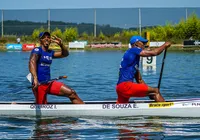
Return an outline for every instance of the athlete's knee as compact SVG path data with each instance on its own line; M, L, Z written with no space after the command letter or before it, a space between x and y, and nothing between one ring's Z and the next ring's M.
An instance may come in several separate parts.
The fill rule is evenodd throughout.
M76 98L77 96L77 94L75 90L71 89L71 91L68 96L70 98Z

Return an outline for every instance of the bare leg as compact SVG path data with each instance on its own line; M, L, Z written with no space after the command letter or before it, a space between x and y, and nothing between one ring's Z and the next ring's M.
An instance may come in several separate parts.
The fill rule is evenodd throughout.
M69 87L65 85L63 85L60 90L60 94L58 95L63 96L65 96L69 98L73 104L84 104L84 103L79 97L75 91Z
M160 93L159 89L157 88L148 87L148 95L150 99L153 99L157 102L164 102L165 101L161 94Z

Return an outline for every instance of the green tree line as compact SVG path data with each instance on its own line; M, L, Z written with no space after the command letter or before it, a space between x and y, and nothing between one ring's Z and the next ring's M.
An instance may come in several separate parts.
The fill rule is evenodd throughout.
M89 42L117 42L128 43L131 36L135 35L139 35L139 31L138 28L133 28L127 29L112 27L109 25L97 25L97 35L95 38L93 33L94 29L94 24L82 23L79 24L75 23L68 23L55 21L51 21L51 34L57 36L61 38L66 42L77 40L86 40ZM196 14L191 14L187 20L183 19L177 24L173 24L167 21L164 26L158 25L160 26L144 27L142 29L142 36L144 36L146 32L150 32L150 41L171 41L174 43L182 43L182 41L191 38L196 39L200 39L200 20ZM14 21L5 21L5 33L10 35L0 39L0 42L5 42L13 40L17 35L21 36L22 41L27 42L35 42L38 38L38 34L42 31L47 31L47 23L43 23Z

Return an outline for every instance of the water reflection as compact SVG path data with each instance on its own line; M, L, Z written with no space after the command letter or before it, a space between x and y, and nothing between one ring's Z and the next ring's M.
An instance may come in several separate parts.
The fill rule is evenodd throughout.
M65 138L69 139L73 139L73 135L71 133L71 128L68 126L75 125L77 123L77 119L73 118L50 118L46 119L37 119L35 122L35 127L33 131L33 136L30 138L35 139L63 139Z
M142 74L145 75L156 75L156 66L142 66Z
M132 122L128 123L120 124L117 124L119 133L119 140L128 140L147 139L157 139L161 140L164 139L164 135L163 131L164 129L162 123L152 121L145 121L145 123L143 119L137 119L139 120L135 120L135 122L128 120Z
M146 118L140 117L108 118L41 118L41 119L21 117L16 118L0 117L0 139L62 139L79 139L90 140L103 139L110 140L108 139L124 140L148 139L157 140L168 139L199 138L200 134L200 119L184 118L168 118L150 117Z
M92 119L88 118L51 118L47 119L39 119L35 120L35 127L33 130L33 134L31 138L32 139L87 139L114 139L125 140L148 139L163 139L164 137L163 133L164 129L161 123L150 120L151 121L146 121L146 120L139 118L118 118L114 119L102 118L96 118Z

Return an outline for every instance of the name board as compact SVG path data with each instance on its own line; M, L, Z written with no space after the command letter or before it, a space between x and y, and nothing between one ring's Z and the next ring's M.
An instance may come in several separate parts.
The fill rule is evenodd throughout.
M30 109L45 109L49 110L53 109L57 109L57 106L54 104L50 104L38 105L32 104L31 106L30 104Z
M103 104L102 107L102 109L126 109L137 108L136 104Z

